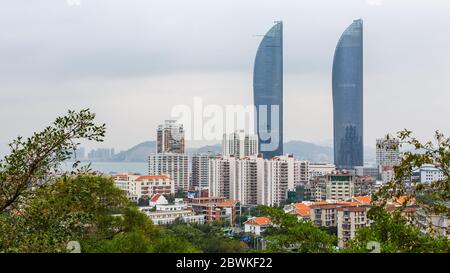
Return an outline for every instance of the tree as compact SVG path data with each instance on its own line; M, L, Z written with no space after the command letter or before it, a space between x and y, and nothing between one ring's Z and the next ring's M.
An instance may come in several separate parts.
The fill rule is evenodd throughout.
M354 239L349 242L346 252L367 252L366 246L371 240L380 243L381 252L449 252L449 240L439 233L439 229L430 222L426 234L418 226L415 214L404 214L405 207L414 202L416 208L424 210L426 215L442 215L449 218L449 205L450 183L449 179L450 163L450 140L436 130L434 140L423 143L413 137L411 131L405 130L398 133L398 137L403 145L411 145L415 150L403 152L401 163L394 167L394 178L383 186L373 197L372 206L368 213L368 217L372 222L370 226L359 229ZM432 164L444 173L444 179L431 182L429 186L412 180L413 171L423 166L425 164ZM399 199L401 196L403 200L402 205L391 212L386 211L386 206L389 202Z
M412 136L412 131L405 130L398 132L398 137L403 145L411 145L415 150L404 152L401 162L398 166L394 166L394 178L383 186L375 195L373 199L375 206L384 207L387 202L397 199L402 196L406 196L403 206L407 205L409 201L414 200L418 206L425 210L427 214L444 214L448 217L450 214L449 200L450 202L450 138L446 138L443 134L438 131L435 132L434 140L423 143L416 138ZM427 185L415 181L411 179L413 171L423 166L425 164L431 164L444 173L444 179L434 181ZM430 227L430 231L433 231L433 227Z
M325 231L321 230L310 222L302 222L298 221L297 217L293 215L285 213L282 209L269 207L264 207L265 215L267 215L273 224L273 227L267 229L263 234L264 238L267 242L267 252L290 252L290 251L306 253L323 253L334 252L337 240L336 236L330 234Z
M50 184L43 185L35 191L32 198L22 201L20 209L10 210L3 213L0 219L0 224L2 231L0 235L0 247L1 251L16 252L64 252L69 241L82 241L89 238L95 238L99 239L110 238L115 234L123 230L130 221L124 222L121 218L113 215L131 204L121 190L115 187L112 179L103 177L86 175L79 175L74 177L64 177Z
M88 108L79 112L69 111L66 116L58 117L54 122L52 126L49 126L42 131L34 134L25 140L20 136L9 145L11 149L11 153L0 162L0 213L6 210L18 206L20 202L27 196L33 193L32 189L39 186L44 181L50 171L57 168L60 162L70 158L71 153L79 146L78 140L83 139L98 141L102 141L106 130L105 124L97 125L94 122L95 114L91 113Z
M399 212L396 211L391 213L382 208L377 208L378 212L374 213L375 219L371 225L358 229L356 237L349 242L343 252L370 252L367 246L369 242L378 242L380 245L380 252L387 253L405 252L412 253L431 253L435 252L448 253L450 250L449 243L446 237L442 236L434 236L430 234L422 233L418 227L409 223L407 219Z
M233 253L244 252L245 250L239 240L232 238L225 237L221 224L212 222L208 224L200 225L181 223L175 223L167 227L168 231L178 240L183 239L185 240L194 246L199 250L206 253Z

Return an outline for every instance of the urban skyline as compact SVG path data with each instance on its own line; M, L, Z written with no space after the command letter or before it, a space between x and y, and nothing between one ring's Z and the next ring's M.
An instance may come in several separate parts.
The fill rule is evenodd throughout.
M272 253L450 253L450 231L449 227L450 139L447 135L450 97L450 39L441 34L450 32L450 17L442 9L450 4L434 0L442 6L401 0L316 0L292 1L284 0L212 1L208 0L136 1L63 0L59 3L43 0L40 4L10 3L0 10L0 21L11 34L0 35L0 85L3 91L0 106L0 122L4 125L0 137L0 253L156 253L175 253L169 262L156 260L166 269L224 269L271 269L280 265L281 257L270 257ZM190 257L188 253L220 253L216 258L196 254Z
M342 31L353 18L364 18L366 28L365 49L365 143L374 143L375 139L387 133L394 133L406 127L412 130L421 138L426 139L434 129L449 130L435 116L448 116L447 97L449 64L446 57L449 42L445 35L434 35L448 32L449 20L444 11L448 4L441 2L411 3L407 1L385 2L375 7L364 1L344 1L323 6L323 1L299 3L283 1L278 5L255 5L250 1L231 9L232 5L220 4L218 9L210 7L210 13L201 15L193 12L205 1L194 1L187 4L180 2L180 6L188 12L186 16L177 14L177 21L163 13L172 6L163 4L153 5L141 4L139 12L133 11L132 24L122 24L131 12L112 2L107 11L102 12L106 25L100 24L93 17L102 7L94 1L75 7L44 2L26 5L19 2L8 3L8 8L1 11L1 20L21 34L2 37L1 49L12 54L1 65L4 72L1 77L4 93L0 115L5 128L0 136L0 154L8 153L6 144L18 134L26 135L41 128L56 115L63 113L68 108L76 109L88 106L109 126L104 146L123 150L150 137L147 127L155 127L159 121L169 118L172 105L190 101L193 95L202 96L207 104L235 104L237 100L252 105L252 69L255 50L261 39L251 36L265 33L270 22L279 19L284 21L284 96L291 99L284 103L284 141L297 139L316 143L332 140L331 66L333 50ZM35 20L36 28L29 28L30 21L20 21L3 12L7 10L20 12ZM56 34L59 28L52 25L54 21L61 21L68 34L62 39ZM424 89L428 92L427 104L422 104L416 99ZM172 37L178 37L183 42L181 47L166 43ZM425 107L430 114L419 118L417 108ZM90 30L101 31L105 39L97 40ZM40 15L26 13L35 5L39 5ZM11 61L18 59L32 61L32 65L23 66L23 62ZM34 36L42 46L27 44ZM183 34L186 28L195 29L188 38ZM107 59L100 48L111 48ZM157 29L148 21L150 17L159 23ZM208 143L191 142L188 146L197 147ZM216 19L213 24L198 24L212 18ZM110 41L113 47L108 46L101 41ZM139 39L141 43L125 43ZM153 111L138 111L150 107ZM80 21L82 14L88 21ZM418 42L416 33L422 37ZM143 35L150 31L152 36ZM232 16L236 11L240 16ZM211 37L206 42L203 37Z

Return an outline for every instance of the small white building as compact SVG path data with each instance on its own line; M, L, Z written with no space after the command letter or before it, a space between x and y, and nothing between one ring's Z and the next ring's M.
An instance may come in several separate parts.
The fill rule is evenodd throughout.
M413 180L416 180L417 182L424 183L430 183L434 181L444 180L444 176L443 171L431 164L424 164L422 167L417 169L413 171Z
M267 217L251 217L253 218L249 218L245 223L244 221L244 231L247 233L252 233L258 236L260 236L268 227L272 227L273 225L269 218Z
M132 201L137 202L141 198L150 198L156 194L163 195L173 195L175 192L175 187L174 180L169 177L165 175L149 176L133 175L124 173L126 174L118 174L112 176L116 186L117 187L125 192L128 198Z
M156 204L156 211L141 209L142 213L143 212L150 218L155 225L167 225L172 223L178 219L188 223L205 224L205 215L197 215L188 207L186 203L179 203L177 204Z
M162 195L160 194L156 194L152 196L152 197L149 201L149 206L153 207L159 205L166 205L168 204L168 200Z

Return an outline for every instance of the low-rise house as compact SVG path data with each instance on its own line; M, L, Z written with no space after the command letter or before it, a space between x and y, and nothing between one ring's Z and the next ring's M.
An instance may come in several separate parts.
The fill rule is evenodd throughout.
M150 211L141 209L152 221L156 225L165 225L170 224L178 220L185 221L183 222L189 223L204 224L205 220L205 215L197 215L188 207L186 203L179 203L175 204L164 204L156 205L156 210L152 211L151 209Z
M274 226L268 217L251 217L253 218L249 218L245 223L244 221L244 231L247 233L252 233L258 236L259 236L268 228Z
M149 206L153 207L159 205L167 205L168 203L168 201L163 195L159 194L155 194L150 198L149 202Z
M228 200L224 197L220 196L213 196L211 197L206 197L194 198L190 199L189 205L196 214L200 214L205 215L205 221L208 223L214 221L220 222L227 221L231 226L235 225L236 221L236 216L240 208L240 204L239 200Z
M117 187L125 192L127 196L131 201L138 202L139 199L144 199L152 197L156 194L165 195L173 195L175 191L174 181L168 176L164 175L146 176L126 174L118 174L111 176L114 180Z

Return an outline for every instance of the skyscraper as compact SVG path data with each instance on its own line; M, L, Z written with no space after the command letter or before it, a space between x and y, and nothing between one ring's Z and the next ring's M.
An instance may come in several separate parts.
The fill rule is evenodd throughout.
M361 19L354 21L343 33L336 47L333 63L332 80L334 123L334 162L337 168L342 169L350 169L356 166L363 166L363 65L363 25Z
M258 151L263 154L264 158L270 158L283 154L283 54L282 21L276 23L264 36L258 48L254 65L253 93L256 110L256 126L258 138Z

